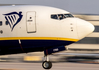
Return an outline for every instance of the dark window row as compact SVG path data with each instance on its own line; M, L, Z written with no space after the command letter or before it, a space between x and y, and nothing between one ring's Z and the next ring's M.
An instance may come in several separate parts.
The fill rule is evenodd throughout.
M99 44L99 37L85 37L85 38L75 43L80 44Z
M54 19L61 20L66 18L75 17L71 14L55 14L51 15L51 18Z
M0 22L0 26L2 26L3 22L1 20ZM7 21L4 23L7 25L10 23Z

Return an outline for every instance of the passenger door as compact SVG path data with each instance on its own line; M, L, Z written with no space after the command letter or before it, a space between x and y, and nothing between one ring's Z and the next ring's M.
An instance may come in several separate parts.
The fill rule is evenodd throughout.
M27 13L27 18L26 23L27 33L35 33L36 31L36 12L32 11L28 12Z

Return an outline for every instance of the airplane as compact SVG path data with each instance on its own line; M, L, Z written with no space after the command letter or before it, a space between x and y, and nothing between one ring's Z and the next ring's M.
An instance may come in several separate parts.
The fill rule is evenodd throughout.
M42 67L45 69L51 69L52 67L52 62L49 61L48 55L50 55L53 53L54 53L66 50L65 47L67 45L69 45L76 42L80 40L89 34L93 32L95 28L94 27L92 24L84 20L77 18L74 17L70 12L60 9L52 7L45 6L29 5L14 5L12 6L0 6L0 42L0 55L14 54L23 53L35 52L44 51L44 60L42 64Z

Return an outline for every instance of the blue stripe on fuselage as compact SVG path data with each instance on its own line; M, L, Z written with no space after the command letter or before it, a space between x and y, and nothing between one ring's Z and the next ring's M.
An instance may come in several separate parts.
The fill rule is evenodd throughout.
M24 51L27 52L41 51L44 51L42 50L47 49L55 47L68 45L75 42L70 41L66 41L52 40L21 40L21 44L22 46L21 48L18 40L2 40L4 41L0 41L0 55L4 54L8 54L21 53L25 53L22 51L22 47Z

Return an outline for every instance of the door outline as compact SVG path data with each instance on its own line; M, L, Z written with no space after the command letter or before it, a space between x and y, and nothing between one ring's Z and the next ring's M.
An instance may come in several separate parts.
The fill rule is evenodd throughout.
M30 11L26 12L26 29L27 33L36 33L37 29L36 30L36 11ZM27 14L30 12L34 12L35 14L34 16L35 20L35 26L34 24L35 30L30 32L28 31L28 27L27 22L28 24L27 20L28 22L27 18Z

